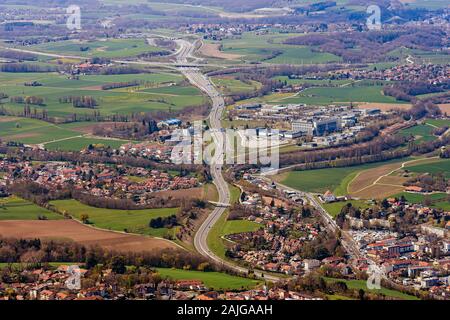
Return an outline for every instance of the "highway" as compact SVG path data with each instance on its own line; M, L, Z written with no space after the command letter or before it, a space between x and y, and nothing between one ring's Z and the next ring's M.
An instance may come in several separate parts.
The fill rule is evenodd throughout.
M222 174L224 154L224 138L222 132L221 118L225 105L224 99L209 79L196 68L188 68L184 67L179 69L189 81L208 95L212 101L212 107L209 118L211 134L215 148L214 155L210 162L210 171L219 196L218 203L229 205L231 201L231 196L228 184L225 180ZM200 254L218 264L238 272L247 274L249 269L233 264L219 257L209 249L207 242L208 236L210 231L227 209L225 205L215 207L202 224L197 231L194 238L194 247ZM194 45L186 41L179 41L178 43L181 47L176 61L181 64L187 64L189 59L196 59L193 57L194 49ZM279 281L281 277L274 276L257 270L254 271L255 276L271 281Z
M202 90L211 98L213 105L209 118L211 133L215 146L215 153L210 165L211 174L219 195L218 203L223 204L230 204L231 197L227 182L224 180L222 172L222 161L224 158L224 144L222 132L221 118L225 104L223 98L209 79L196 68L180 68L181 71L192 84ZM249 269L234 264L219 257L209 249L207 242L208 235L210 231L227 209L226 206L216 206L212 212L205 220L196 233L194 239L194 246L199 253L219 264L241 273L248 273ZM293 189L281 184L275 183L278 187L284 190L289 190L299 192L303 198L308 200L318 211L324 221L325 225L330 232L341 232L341 243L350 256L360 258L361 254L358 246L351 236L341 229L334 220L311 193L304 192ZM179 63L184 64L188 63L190 59L194 59L194 46L187 41L181 41L177 43L181 46L177 60ZM255 276L271 281L278 281L283 278L258 270L254 270ZM262 177L271 182L273 181L267 177ZM369 263L375 265L370 259Z

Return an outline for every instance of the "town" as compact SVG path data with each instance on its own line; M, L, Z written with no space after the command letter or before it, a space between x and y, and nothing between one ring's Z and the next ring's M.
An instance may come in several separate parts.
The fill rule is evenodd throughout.
M70 4L65 0L3 0L0 7L0 299L8 306L11 301L144 300L169 316L175 306L158 301L183 301L183 316L190 316L191 304L219 300L226 306L232 301L229 316L245 316L244 301L257 301L272 314L279 312L273 300L359 301L380 300L450 300L450 65L448 40L450 13L447 1L352 0L332 1L292 1L142 0L80 0Z

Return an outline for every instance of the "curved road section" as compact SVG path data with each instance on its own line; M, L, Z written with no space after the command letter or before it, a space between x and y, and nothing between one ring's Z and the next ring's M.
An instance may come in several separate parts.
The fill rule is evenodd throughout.
M215 146L214 156L211 160L210 167L211 174L219 195L219 204L230 204L231 197L227 182L224 179L222 172L224 153L224 138L222 133L221 118L225 104L224 99L214 86L209 79L196 68L186 67L179 69L192 84L200 89L210 97L213 105L209 117L211 135ZM194 246L199 253L219 264L241 273L248 273L249 269L238 266L223 259L218 256L210 250L207 243L208 235L212 228L225 212L226 207L222 206L217 206L205 220L196 233L194 239ZM194 47L191 43L182 40L177 42L181 46L177 60L178 63L188 63L188 58L193 58ZM254 271L255 276L272 281L277 281L281 278L259 271Z

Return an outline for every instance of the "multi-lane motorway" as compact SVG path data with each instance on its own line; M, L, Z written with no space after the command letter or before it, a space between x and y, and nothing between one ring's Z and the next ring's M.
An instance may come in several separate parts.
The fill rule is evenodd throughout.
M218 192L220 204L230 204L231 198L229 187L222 174L224 154L224 139L222 131L221 118L225 104L222 96L208 78L196 68L184 67L180 70L192 84L200 89L204 92L211 98L213 106L209 116L210 130L214 145L214 155L210 161L210 172ZM225 212L226 207L222 206L217 206L205 220L196 232L194 239L194 246L199 253L219 264L241 273L249 273L248 269L231 263L223 259L210 250L208 246L208 235L213 227ZM177 59L178 63L188 63L188 58L192 57L194 49L192 44L186 41L177 43L183 47L179 52ZM262 278L272 281L276 281L281 278L259 271L254 271L256 276Z

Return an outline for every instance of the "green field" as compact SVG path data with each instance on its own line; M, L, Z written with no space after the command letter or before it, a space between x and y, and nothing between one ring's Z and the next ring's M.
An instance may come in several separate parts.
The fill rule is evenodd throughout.
M153 46L148 45L144 39L105 39L104 41L100 40L92 41L79 41L71 40L56 42L52 42L36 45L31 47L31 50L52 53L56 53L61 55L65 55L85 57L121 58L133 57L138 55L157 51L161 51L161 49ZM82 48L87 50L82 51Z
M423 173L428 173L432 174L443 173L447 179L450 179L450 159L442 159L440 160L431 162L431 163L415 165L407 166L406 167L410 172Z
M156 73L113 75L90 75L80 76L80 80L69 80L67 76L54 73L0 73L0 92L6 94L10 97L21 96L21 97L34 96L44 99L44 105L30 105L32 112L36 109L38 114L45 109L50 117L67 117L75 113L81 115L87 114L91 115L95 111L99 111L102 115L123 114L129 114L133 112L147 112L161 110L167 111L170 109L174 111L180 110L188 106L202 105L206 99L199 90L192 86L170 85L176 83L180 83L183 79L179 74L165 73ZM71 103L61 103L60 98L69 96L92 96L97 102L96 109L78 108L73 107ZM144 81L144 84L137 87L108 90L102 90L101 85L109 83L135 81ZM24 104L12 102L7 98L2 101L4 109L16 113L23 113ZM23 82L37 81L43 85L38 87L26 87Z
M392 196L398 198L402 196L404 196L408 202L413 203L424 204L425 199L429 199L432 203L431 207L438 208L443 210L450 211L450 203L447 199L448 195L445 193L435 193L428 195L419 194L413 193L403 192Z
M63 219L63 216L48 210L40 207L30 202L17 197L12 196L8 198L0 198L0 220L38 220L38 216L45 216L49 220L54 220Z
M81 137L81 133L76 131L77 128L86 125L93 125L89 122L64 124L57 125L34 119L11 117L0 116L0 138L5 141L9 141L20 142L26 144L43 144L45 148L50 150L71 151L79 151L91 144L102 144L113 148L117 148L128 141L123 140L107 139L87 137Z
M336 87L325 87L307 88L294 97L283 100L286 103L294 103L298 104L302 103L312 105L323 105L342 102L361 102L394 103L401 103L392 97L383 95L382 92L383 86L379 85L361 85L359 84L354 86Z
M6 141L12 141L21 142L27 144L36 144L48 142L57 139L63 139L80 135L77 132L59 127L59 126L35 119L31 119L0 116L0 138Z
M413 136L415 140L415 143L419 143L432 141L436 139L436 136L433 135L432 132L434 129L432 126L428 125L417 125L412 127L399 131L401 132L398 133L403 136Z
M263 227L262 225L251 221L245 220L227 220L224 227L222 233L223 236L233 234L255 231Z
M349 289L357 290L362 289L366 292L376 293L383 294L388 297L404 300L419 300L417 297L400 292L395 290L389 289L383 287L379 290L374 289L370 291L367 287L367 282L364 280L350 280L330 278L324 277L325 281L328 283L336 282L340 281L345 283Z
M156 268L157 272L163 277L167 277L176 280L201 280L209 289L218 290L242 290L252 288L260 284L260 281L245 278L231 275L225 273L213 272L191 271L187 270L164 268Z
M89 222L93 225L100 228L109 230L122 231L128 230L126 232L162 237L169 232L174 231L166 228L161 228L155 229L148 226L151 219L159 217L166 217L177 213L177 208L148 209L142 210L116 210L91 207L83 204L75 200L59 200L50 202L59 212L66 212L80 221L81 215L86 214L89 216Z
M229 78L212 77L211 80L218 88L223 94L233 94L245 92L254 91L259 88L260 88L261 84L253 80L251 84L245 83L237 79Z
M301 171L292 171L279 175L278 179L281 183L293 188L304 191L311 192L323 193L328 190L332 191L337 195L345 195L347 190L347 186L356 175L360 171L391 163L407 161L404 159L394 159L394 160L347 167L330 168Z
M226 53L236 54L241 56L240 60L248 62L261 62L279 64L311 64L341 61L341 58L329 53L317 52L313 52L312 47L288 45L281 43L294 34L285 34L273 32L265 35L257 34L250 32L242 34L242 37L235 39L225 39L221 42L222 46L222 51ZM273 54L277 51L279 54L274 57Z
M324 208L331 216L336 217L341 211L343 207L349 203L351 203L353 207L362 209L369 208L370 204L366 203L366 201L360 200L350 200L352 201L335 202L331 203L327 203L321 204Z
M429 119L424 122L426 123L436 127L443 127L445 126L450 127L450 119Z
M276 80L278 80L283 82L287 82L287 84L293 85L302 84L321 85L336 86L340 86L348 84L354 82L353 80L347 80L349 79L341 80L333 80L323 79L319 80L311 79L291 79L287 76L278 76L271 79Z
M207 242L208 246L211 250L213 252L220 257L225 258L225 253L226 249L224 241L221 237L224 235L224 231L227 224L228 211L224 214L222 214L218 221L214 225L211 229L208 235ZM238 201L240 194L240 189L236 187L230 185L231 199L231 203L235 203Z
M129 141L106 139L77 137L66 140L45 144L45 148L49 150L70 151L79 151L86 148L90 145L96 145L94 144L108 146L114 149L118 149L122 145Z

